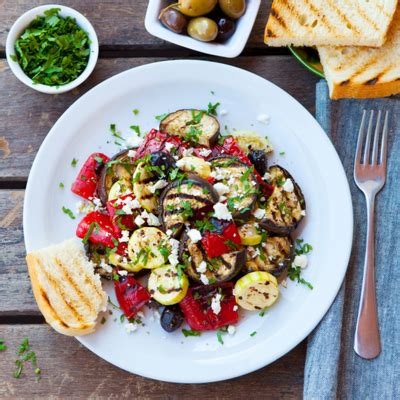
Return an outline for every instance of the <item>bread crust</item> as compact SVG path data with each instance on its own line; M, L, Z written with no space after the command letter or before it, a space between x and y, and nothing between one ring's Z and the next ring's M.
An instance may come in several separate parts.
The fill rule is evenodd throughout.
M38 274L38 270L40 262L39 258L30 252L26 257L26 261L28 266L28 270L30 277L34 296L40 310L48 324L59 333L69 336L78 336L90 334L95 330L96 323L82 326L78 328L69 326L62 321L48 300L44 289L40 284Z
M333 86L330 90L330 97L335 100L343 98L375 98L386 97L400 93L400 79L395 81L378 83L373 85L361 84L357 84L349 83L348 85L344 85L333 84Z

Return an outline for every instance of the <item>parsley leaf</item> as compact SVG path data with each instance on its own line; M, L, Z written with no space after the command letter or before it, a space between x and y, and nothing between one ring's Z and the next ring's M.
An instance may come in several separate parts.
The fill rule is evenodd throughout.
M140 109L133 109L132 111L134 115L138 115L140 111L138 110Z
M62 211L72 219L75 219L76 218L73 213L70 209L63 206L62 209Z
M74 158L73 158L71 162L71 165L74 169L76 167L78 160Z
M213 116L217 115L217 109L220 104L219 102L215 103L214 105L210 102L208 103L208 107L207 114L210 115L215 115Z
M182 329L182 332L185 337L192 336L201 336L201 332L200 331L192 330Z

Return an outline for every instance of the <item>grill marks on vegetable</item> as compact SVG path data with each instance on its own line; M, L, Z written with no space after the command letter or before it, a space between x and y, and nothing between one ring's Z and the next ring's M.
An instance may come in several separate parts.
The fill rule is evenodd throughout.
M271 177L270 183L274 186L274 190L270 198L267 203L265 219L261 223L263 227L269 231L282 235L286 235L295 230L301 220L304 216L305 208L305 200L300 188L295 182L292 176L283 168L277 165L269 168L269 173ZM293 182L294 189L291 193L284 190L285 181L289 179Z

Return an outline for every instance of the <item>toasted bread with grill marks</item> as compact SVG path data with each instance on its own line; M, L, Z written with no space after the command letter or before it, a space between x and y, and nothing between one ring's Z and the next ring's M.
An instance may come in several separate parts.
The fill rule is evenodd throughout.
M289 45L300 46L317 46L322 45L345 46L365 46L380 47L385 41L388 28L396 8L397 0L371 0L367 1L339 0L274 0L272 5L270 14L265 31L265 43L271 46L285 46Z
M349 47L339 47L319 46L318 50L330 91L330 95L332 99L347 98L367 98L384 97L400 93L400 6L395 14L389 30L387 41L381 48Z
M99 312L105 309L108 297L102 288L99 274L95 276L93 264L87 259L81 242L75 239L71 239L62 243L29 253L26 257L34 295L40 310L44 316L47 323L60 333L71 336L85 335L94 331Z

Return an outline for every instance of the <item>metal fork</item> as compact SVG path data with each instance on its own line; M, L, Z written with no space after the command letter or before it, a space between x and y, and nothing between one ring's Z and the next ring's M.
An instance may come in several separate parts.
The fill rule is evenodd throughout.
M370 111L368 126L365 134L365 127L368 113L364 109L360 128L354 166L354 181L365 196L367 208L367 242L364 266L362 288L354 341L354 350L361 357L368 359L376 358L381 353L381 347L377 313L375 285L375 198L378 192L383 188L386 179L387 161L388 121L388 112L385 113L383 127L381 126L382 112L379 110L374 130L373 123L375 111Z

